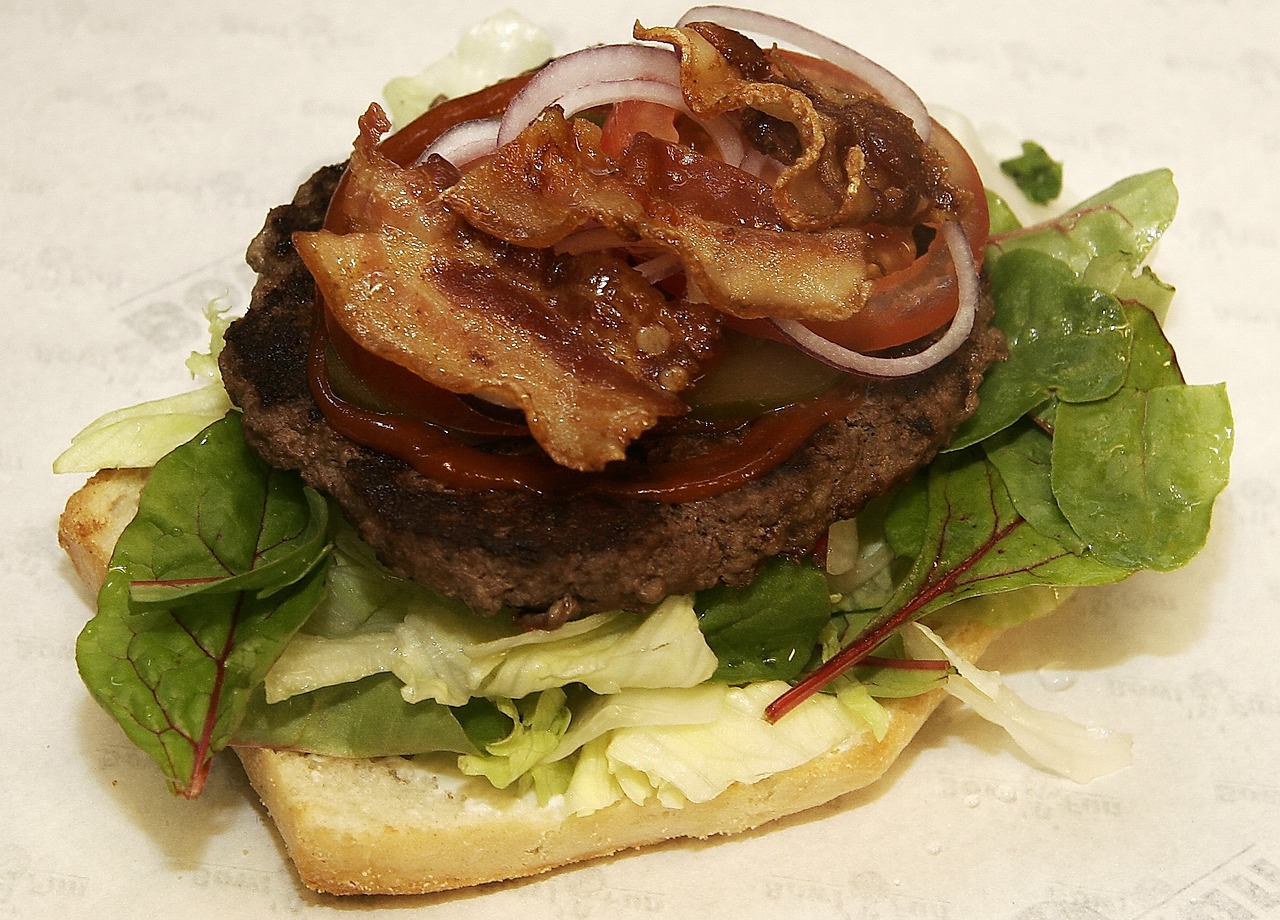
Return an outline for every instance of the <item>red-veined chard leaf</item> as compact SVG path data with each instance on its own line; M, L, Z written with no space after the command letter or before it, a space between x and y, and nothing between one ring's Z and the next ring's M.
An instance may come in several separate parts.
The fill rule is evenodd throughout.
M1128 570L1111 566L1088 555L1076 555L1035 528L1017 511L997 470L979 450L941 456L929 467L925 520L908 523L892 520L896 513L920 514L919 494L909 495L904 512L891 512L887 527L908 543L918 538L919 547L911 568L890 601L848 646L774 702L767 714L775 720L867 656L892 633L907 622L959 600L1036 585L1089 585L1116 582L1129 574Z
M194 797L201 792L213 754L227 745L244 715L250 691L260 684L281 650L319 602L323 594L327 546L314 536L325 531L325 503L313 500L296 475L271 469L244 444L238 416L234 412L158 462L142 495L137 516L121 535L99 598L98 612L83 630L77 644L77 664L89 690L123 727L127 735L162 767L176 793ZM182 593L166 602L138 603L132 596L132 584L174 581L201 583L214 589ZM251 590L217 590L219 583L246 575ZM252 575L258 566L269 568L284 584ZM300 562L293 554L298 544L309 547L310 558ZM287 566L272 565L281 558L291 559Z
M989 245L985 263L988 269L1014 251L1035 250L1066 264L1081 279L1100 290L1115 294L1129 283L1174 218L1178 202L1178 194L1170 170L1160 169L1126 178L1082 202L1056 219L1021 228L994 237Z

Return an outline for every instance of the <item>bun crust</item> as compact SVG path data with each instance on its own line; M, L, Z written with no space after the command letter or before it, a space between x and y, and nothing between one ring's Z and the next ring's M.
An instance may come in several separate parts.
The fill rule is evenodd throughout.
M738 833L834 800L881 778L946 694L940 690L916 697L883 701L892 721L884 740L859 739L803 765L749 785L736 784L711 801L675 809L652 803L640 806L626 800L582 818L552 806L540 807L530 798L516 800L429 758L340 759L293 752L238 747L236 753L277 827L305 885L332 894L401 894L433 892L534 875L574 863L672 839ZM136 512L139 495L148 475L146 470L108 470L95 475L69 501L60 522L59 539L86 585L95 591L101 586L117 537ZM944 634L949 644L969 660L976 659L999 633L999 629L968 623Z

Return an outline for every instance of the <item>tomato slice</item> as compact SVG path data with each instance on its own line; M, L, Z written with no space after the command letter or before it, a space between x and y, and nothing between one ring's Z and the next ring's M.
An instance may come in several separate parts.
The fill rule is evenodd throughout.
M614 104L603 125L600 148L610 157L617 157L626 149L637 134L646 133L657 139L677 143L680 139L675 123L678 113L672 109L657 103L639 100L628 100Z
M958 286L952 260L939 239L925 253L907 267L886 275L877 281L865 305L849 319L833 322L804 322L806 326L830 341L857 351L877 351L914 341L941 328L955 315L959 302ZM930 141L946 160L951 181L967 194L968 204L960 220L977 264L981 266L989 232L989 216L984 188L977 170L967 153L949 132L935 122Z

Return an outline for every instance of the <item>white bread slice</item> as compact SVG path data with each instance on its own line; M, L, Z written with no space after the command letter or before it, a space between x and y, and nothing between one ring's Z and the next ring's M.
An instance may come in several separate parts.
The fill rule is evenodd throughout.
M858 740L800 766L749 785L736 784L711 801L678 809L624 801L582 818L505 794L440 765L397 757L353 760L251 748L236 749L250 780L276 824L304 884L318 891L337 894L397 894L424 893L528 876L581 861L681 837L701 838L741 832L828 802L871 783L883 775L943 698L943 690L912 698L884 701L892 720L883 741ZM135 513L147 470L110 470L95 475L69 501L60 523L59 538L84 582L93 590L101 584L119 533ZM950 645L970 660L976 659L1000 631L970 623L943 634Z

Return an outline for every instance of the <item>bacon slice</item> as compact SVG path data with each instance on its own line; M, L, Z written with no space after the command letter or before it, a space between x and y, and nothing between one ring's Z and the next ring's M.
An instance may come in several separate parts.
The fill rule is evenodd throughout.
M481 396L523 410L534 438L558 464L581 470L597 470L625 455L627 445L661 418L688 411L675 393L689 383L718 336L718 321L705 307L669 302L621 259L603 252L569 258L511 245L479 232L442 206L437 192L441 182L438 165L401 169L373 148L384 121L373 113L364 119L343 190L346 233L327 231L295 235L295 244L317 283L330 315L361 346L450 391Z
M767 186L742 171L719 164L737 174L738 191L750 190L759 203L751 207L721 207L721 220L705 216L713 208L708 195L691 194L682 182L663 180L663 170L646 166L642 147L612 161L599 151L599 129L582 119L569 123L555 108L549 109L489 161L475 166L442 196L448 207L488 234L525 247L551 247L587 223L599 223L624 239L643 240L679 254L689 282L716 310L740 318L845 319L862 306L872 285L867 276L869 236L863 229L839 227L817 232L790 231L779 226ZM632 146L660 143L639 134ZM728 200L740 200L724 176Z
M671 44L680 53L681 83L687 106L701 117L739 112L748 138L765 132L764 151L788 164L774 186L775 201L789 228L819 230L847 224L886 223L910 225L944 213L954 216L953 191L946 187L942 159L920 139L909 118L868 93L850 92L804 73L796 59L776 50L764 51L740 34L709 23L696 23L684 28L635 28L635 38Z
M387 123L375 105L361 121L360 135L324 232L297 235L296 244L320 289L331 318L361 347L452 393L475 395L523 411L532 435L553 460L573 469L598 470L626 455L628 445L663 418L687 411L677 394L695 378L718 338L720 313L742 320L844 321L864 306L876 279L916 252L910 228L955 213L962 203L948 186L940 157L921 141L907 117L800 58L762 49L741 35L707 23L679 29L634 29L637 39L670 43L679 54L682 92L690 110L702 118L736 116L757 149L779 160L781 173L771 185L739 168L637 130L638 114L605 145L599 127L550 108L494 156L460 173L437 157L410 169L398 166L376 149ZM657 279L678 259L687 287L684 301L655 290L619 253L628 248ZM597 252L564 240L585 230L620 245ZM663 134L676 130L662 118Z

